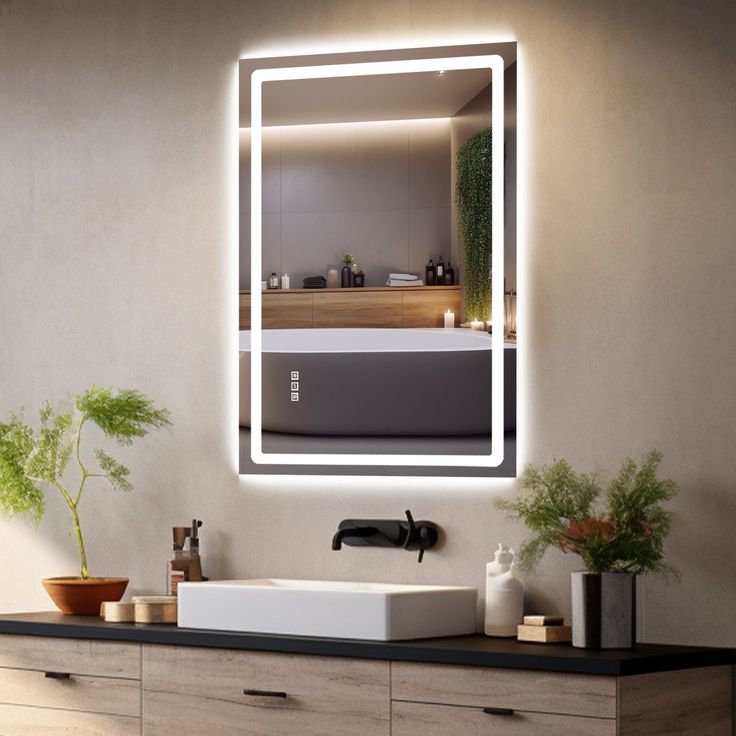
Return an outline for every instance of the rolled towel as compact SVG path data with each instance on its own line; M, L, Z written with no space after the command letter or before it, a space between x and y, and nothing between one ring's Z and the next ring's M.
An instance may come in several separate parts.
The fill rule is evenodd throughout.
M386 283L387 286L392 287L419 287L424 286L423 281L419 280L413 280L409 281L405 280L401 280L389 279Z
M419 278L417 275L405 273L390 273L387 280L398 280L409 281L418 280Z

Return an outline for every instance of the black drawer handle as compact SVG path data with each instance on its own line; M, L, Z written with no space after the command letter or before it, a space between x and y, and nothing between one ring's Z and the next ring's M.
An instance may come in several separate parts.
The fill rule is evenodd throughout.
M44 676L49 679L62 680L69 680L71 677L70 673L63 672L59 672L47 671Z
M287 693L283 691L272 691L266 690L248 689L243 690L243 694L249 696L278 698L287 699Z
M483 708L483 712L487 714L493 715L506 716L514 716L514 710L509 708L486 707L487 708Z

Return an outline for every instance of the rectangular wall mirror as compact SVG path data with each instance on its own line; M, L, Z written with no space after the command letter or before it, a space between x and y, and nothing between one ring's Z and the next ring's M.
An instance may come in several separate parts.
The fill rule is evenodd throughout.
M240 473L283 474L416 475L513 477L516 473L516 43L493 44L240 60L239 410Z

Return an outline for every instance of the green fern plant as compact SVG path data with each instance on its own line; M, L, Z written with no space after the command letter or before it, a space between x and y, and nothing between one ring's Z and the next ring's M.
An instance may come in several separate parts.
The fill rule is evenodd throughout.
M489 128L480 131L471 137L458 151L456 161L456 186L455 195L460 229L464 244L464 302L466 320L483 321L489 319L491 300L492 222L492 151L491 147L492 133Z
M640 467L628 457L605 491L593 475L575 472L564 459L538 469L528 465L521 481L522 491L516 500L499 499L495 503L496 507L523 521L534 535L520 547L519 566L529 572L533 571L549 547L578 554L589 572L663 573L676 575L676 571L666 564L663 543L671 529L671 514L662 505L676 495L677 487L673 480L657 478L657 470L663 454L655 450L647 455Z
M121 445L130 445L135 438L145 436L151 428L162 428L170 425L169 411L156 407L150 399L134 389L114 389L93 387L76 397L70 411L57 411L46 401L39 411L40 426L36 432L27 424L22 413L11 412L5 422L0 421L0 511L7 516L21 515L38 524L45 510L44 486L53 489L62 496L71 513L74 534L78 545L82 579L89 578L87 557L78 508L88 481L94 478L105 479L112 487L126 492L133 489L128 479L129 469L99 447L94 450L96 464L93 468L83 456L81 450L83 431L87 424L94 424L109 438ZM72 458L77 470L72 480L67 477Z

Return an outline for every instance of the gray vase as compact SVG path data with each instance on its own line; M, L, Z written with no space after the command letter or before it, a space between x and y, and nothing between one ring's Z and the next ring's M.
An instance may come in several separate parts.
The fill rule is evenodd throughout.
M594 573L579 571L572 573L572 598L573 624L572 643L574 647L594 649L625 649L632 648L636 640L635 627L635 576L627 573Z

